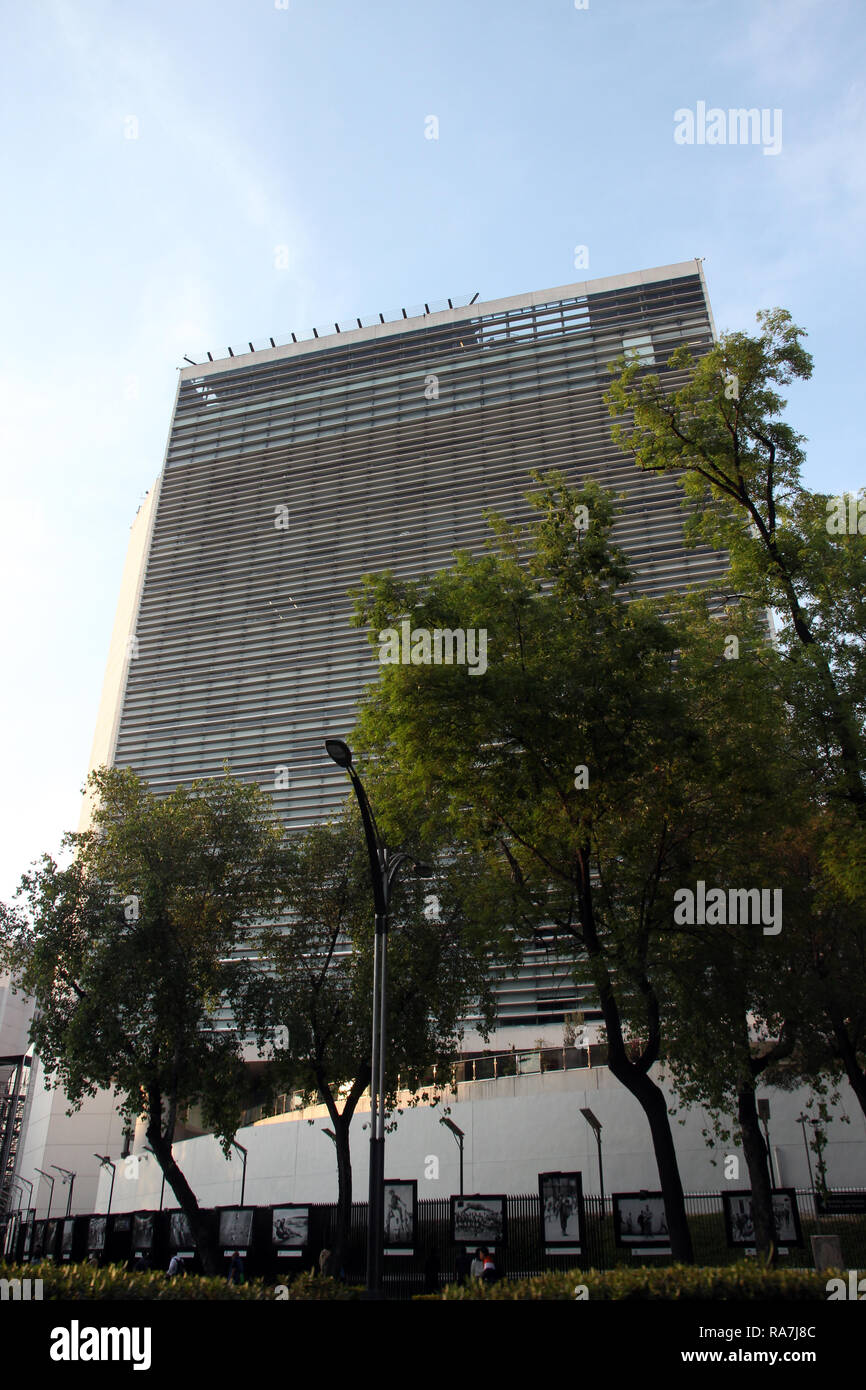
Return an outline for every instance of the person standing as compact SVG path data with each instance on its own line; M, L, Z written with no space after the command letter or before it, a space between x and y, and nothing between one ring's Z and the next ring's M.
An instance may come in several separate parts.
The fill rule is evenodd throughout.
M479 1247L476 1251L470 1266L470 1276L473 1278L481 1278L483 1271L483 1262L486 1251L483 1247Z

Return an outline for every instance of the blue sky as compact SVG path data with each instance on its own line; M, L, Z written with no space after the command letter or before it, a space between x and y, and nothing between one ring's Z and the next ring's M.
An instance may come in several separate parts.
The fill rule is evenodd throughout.
M478 292L483 300L702 256L718 329L753 329L756 310L782 304L808 330L815 377L791 392L789 418L809 439L806 482L829 493L862 485L865 476L853 402L862 397L866 99L863 0L592 0L580 11L571 0L287 0L150 0L143 6L112 0L6 0L0 72L4 254L0 263L3 643L4 823L0 846L0 896L8 897L28 862L76 826L130 523L161 465L181 358L353 317ZM677 145L674 111L708 105L782 111L782 151L766 156L760 145ZM573 266L577 244L589 247L588 269ZM431 114L439 119L439 139L424 138Z

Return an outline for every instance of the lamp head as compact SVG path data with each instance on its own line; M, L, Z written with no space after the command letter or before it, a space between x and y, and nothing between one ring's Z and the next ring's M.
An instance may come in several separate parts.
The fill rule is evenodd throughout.
M347 769L352 765L352 756L351 751L348 746L344 741L336 739L325 739L325 748L328 755L335 763L338 766Z

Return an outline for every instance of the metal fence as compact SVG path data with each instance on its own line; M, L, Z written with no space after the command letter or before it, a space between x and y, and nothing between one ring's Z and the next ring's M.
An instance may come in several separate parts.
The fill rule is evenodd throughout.
M620 1265L660 1266L673 1262L667 1254L639 1255L615 1244L611 1197L605 1199L603 1215L599 1196L584 1196L586 1244L581 1254L549 1255L542 1241L540 1201L537 1193L507 1196L507 1243L495 1251L499 1275L508 1278L530 1277L550 1269L610 1269ZM390 1297L407 1297L455 1280L457 1250L450 1240L450 1202L446 1197L419 1201L414 1254L385 1256L385 1287ZM804 1245L786 1247L788 1253L778 1256L779 1267L813 1268L814 1264L810 1238L812 1234L835 1234L840 1236L844 1267L866 1269L866 1215L818 1216L813 1192L800 1189L796 1194ZM685 1201L697 1265L725 1265L743 1258L743 1251L728 1246L720 1192L687 1194ZM365 1275L367 1204L353 1206L349 1244L345 1254L344 1276L350 1283L363 1283ZM310 1241L319 1240L319 1249L328 1244L335 1207L326 1205L310 1208Z
M670 1254L641 1254L615 1244L611 1197L602 1205L599 1196L585 1195L585 1243L581 1253L550 1255L542 1240L540 1197L534 1193L506 1197L506 1240L494 1250L499 1276L510 1279L529 1277L551 1269L608 1269L619 1266L671 1264ZM406 1298L455 1281L458 1249L451 1241L449 1198L419 1200L413 1253L386 1255L384 1287L389 1297ZM284 1283L303 1268L316 1268L320 1251L331 1246L336 1204L310 1204L308 1241L303 1260L279 1261L272 1244L270 1208L257 1208L254 1239L245 1261L248 1276ZM813 1268L812 1234L834 1234L840 1237L844 1268L866 1269L866 1214L820 1215L812 1191L800 1189L796 1194L804 1244L790 1247L779 1258L780 1267ZM720 1192L686 1194L686 1206L697 1265L725 1265L743 1257L743 1252L728 1246ZM351 1284L365 1283L367 1205L354 1204L342 1277ZM0 1249L11 1261L25 1254L25 1233L17 1213L6 1226L0 1217ZM74 1261L86 1258L89 1215L74 1218L75 1235L66 1256ZM123 1261L131 1255L128 1235L124 1242L113 1230L99 1261ZM165 1268L170 1250L166 1242L170 1212L157 1213L159 1234L154 1256L156 1266ZM59 1238L54 1247L54 1258L65 1258L58 1250Z

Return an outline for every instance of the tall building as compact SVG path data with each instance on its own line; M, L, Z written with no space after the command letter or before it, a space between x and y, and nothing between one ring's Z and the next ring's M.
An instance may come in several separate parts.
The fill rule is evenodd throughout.
M272 793L287 825L300 828L328 815L345 795L345 784L323 752L324 736L350 734L359 692L377 673L365 635L351 626L349 590L363 574L388 568L408 578L446 565L457 548L481 548L486 508L526 521L530 469L559 468L574 482L590 477L626 496L614 535L632 559L639 590L654 595L722 575L724 556L683 546L681 492L673 478L637 472L612 443L605 395L609 362L630 350L652 367L683 341L699 355L713 342L712 318L699 262L421 314L332 326L335 331L187 365L181 372L163 471L133 523L91 762L132 766L158 790L230 769ZM605 1126L605 1172L623 1191L656 1183L655 1166L640 1106L584 1048L556 1058L563 1016L580 1005L569 972L537 951L498 983L500 1023L489 1047L500 1057L465 1061L451 1112L468 1137L467 1191L529 1191L541 1170L581 1168L594 1184L596 1144L580 1109L589 1105ZM96 1155L121 1159L124 1133L110 1094L98 1093L70 1120L62 1093L47 1090L38 1057L28 1066L24 1012L4 1005L0 987L0 1121L6 1118L2 1174L13 1204L29 1205L61 1215L71 1194L61 1175L75 1173L73 1211L105 1210L110 1182ZM287 1111L243 1130L252 1173L246 1197L254 1203L334 1199L334 1152L311 1111ZM427 1159L441 1149L439 1111L423 1106L407 1110L389 1144L393 1170L425 1176L425 1196L455 1192L457 1151L443 1147L441 1177L427 1182ZM188 1138L180 1130L175 1155L205 1205L237 1201L237 1173L212 1137ZM774 1158L780 1183L809 1181L798 1120L806 1095L774 1092ZM866 1132L853 1096L851 1133L834 1122L832 1172L836 1183L853 1183L862 1166ZM697 1112L677 1139L686 1187L717 1186ZM113 1188L115 1212L157 1206L163 1199L161 1175L140 1145L140 1178ZM367 1141L357 1123L352 1144L356 1191L364 1191ZM539 1034L553 1047L545 1066Z
M574 482L590 477L627 495L614 534L633 562L640 591L653 595L721 575L724 557L704 549L684 549L681 492L673 478L641 473L614 447L604 394L610 383L608 364L627 350L650 367L684 341L699 355L714 341L712 318L700 262L690 262L488 302L333 326L333 332L248 349L181 369L163 470L133 523L90 764L130 765L158 791L221 772L223 765L271 793L288 827L305 827L334 811L347 790L323 751L324 736L350 733L358 695L376 673L365 634L350 625L350 590L364 574L388 568L408 578L446 566L457 548L480 549L486 536L485 509L496 509L513 521L528 520L529 470L559 468ZM74 1209L92 1209L97 1170L92 1152L119 1153L122 1131L109 1096L100 1095L69 1121L62 1096L45 1090L37 1060L30 1086L30 1121L22 1150L29 1173L52 1162L77 1173ZM565 964L535 950L521 969L499 977L499 1049L557 1027L581 1004Z
M700 263L692 262L386 322L335 324L332 333L186 366L181 372L164 467L134 530L93 761L133 767L158 791L230 768L271 793L288 826L303 827L332 813L346 789L323 752L324 735L349 733L359 692L376 674L365 635L350 625L350 590L364 574L388 568L407 578L446 566L456 548L480 549L487 532L483 512L492 507L516 522L532 515L525 499L531 468L560 468L573 480L591 477L628 495L615 535L635 565L640 590L655 595L721 574L721 555L683 548L681 493L674 479L639 473L613 445L604 393L611 383L607 364L627 350L652 366L684 340L699 354L713 343L712 320ZM522 971L500 983L502 1024L542 1026L577 1006L569 971L536 952Z

